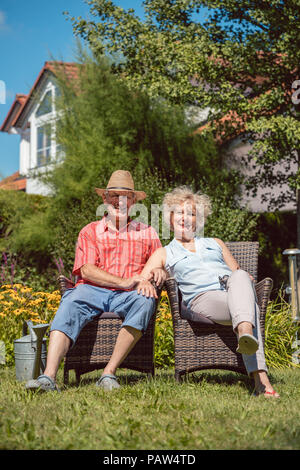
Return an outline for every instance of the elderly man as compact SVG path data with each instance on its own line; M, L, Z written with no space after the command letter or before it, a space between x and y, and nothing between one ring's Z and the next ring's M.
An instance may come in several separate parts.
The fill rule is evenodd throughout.
M100 220L89 224L80 231L77 242L73 272L78 279L75 287L66 291L62 297L60 305L51 326L47 362L44 374L26 383L26 389L57 390L56 376L61 360L75 343L78 336L83 327L102 311L113 311L124 319L111 357L96 385L106 390L111 390L120 386L115 375L117 369L147 328L150 319L154 311L156 292L149 280L143 278L140 274L149 257L161 244L157 234L152 227L130 219L129 210L136 202L145 198L146 194L142 191L135 191L132 176L128 171L118 170L113 173L105 189L96 188L96 192L100 195L107 206L107 215ZM155 272L154 279L158 285L164 278L164 271ZM148 291L148 297L138 295L137 288Z

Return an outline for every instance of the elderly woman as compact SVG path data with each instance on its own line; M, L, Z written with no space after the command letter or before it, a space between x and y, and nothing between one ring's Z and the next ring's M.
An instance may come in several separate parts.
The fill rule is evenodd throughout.
M240 269L238 264L223 241L217 238L205 238L195 234L203 230L205 220L212 210L209 198L205 194L193 193L190 188L182 186L165 195L163 203L164 211L164 217L174 232L174 238L167 246L157 249L149 259L141 274L146 279L153 275L158 284L160 280L160 269L164 268L170 276L174 277L178 283L184 302L193 312L206 316L217 323L226 324L231 324L238 338L238 345L237 352L241 353L248 374L254 377L256 393L269 397L279 397L272 387L268 379L258 314L259 310L256 301L251 276L246 272ZM147 296L154 295L146 281L138 285L138 292ZM227 284L221 281L227 279Z

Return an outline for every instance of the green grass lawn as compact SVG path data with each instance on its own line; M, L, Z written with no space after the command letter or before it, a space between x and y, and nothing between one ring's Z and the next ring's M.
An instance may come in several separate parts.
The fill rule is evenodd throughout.
M1 421L0 443L1 449L58 449L130 450L253 449L300 449L300 370L287 369L270 371L270 377L274 387L282 396L279 400L253 397L252 381L247 377L230 372L218 371L204 371L189 375L188 380L181 384L175 383L172 370L158 370L154 381L144 375L127 371L120 371L121 389L108 393L95 388L95 380L100 372L83 375L79 388L71 381L68 387L62 386L62 393L55 392L40 394L25 390L23 384L16 382L14 368L0 368L0 391ZM62 370L57 383L62 384Z

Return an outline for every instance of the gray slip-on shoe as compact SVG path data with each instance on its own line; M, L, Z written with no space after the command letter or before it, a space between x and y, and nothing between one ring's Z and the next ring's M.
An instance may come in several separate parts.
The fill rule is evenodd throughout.
M116 376L115 376L111 374L103 374L100 378L96 383L96 386L101 388L106 391L111 391L111 390L120 388L120 386L117 380Z
M238 342L238 347L235 351L241 354L250 355L254 354L257 350L259 346L258 341L253 335L249 334L244 334L239 337Z
M44 391L48 392L49 391L56 391L60 392L60 391L55 382L49 376L45 375L41 375L36 379L32 379L28 381L25 385L25 388L31 390Z

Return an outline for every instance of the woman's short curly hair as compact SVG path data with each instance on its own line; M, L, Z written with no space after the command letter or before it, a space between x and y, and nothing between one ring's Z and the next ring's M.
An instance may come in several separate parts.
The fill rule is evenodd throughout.
M196 207L197 215L197 222L196 231L203 229L204 224L207 218L211 213L211 202L210 198L206 195L198 191L194 192L189 186L180 186L175 188L170 192L165 194L163 201L163 213L164 219L167 225L171 227L171 214L175 211L176 206L180 205L185 202L194 202Z

